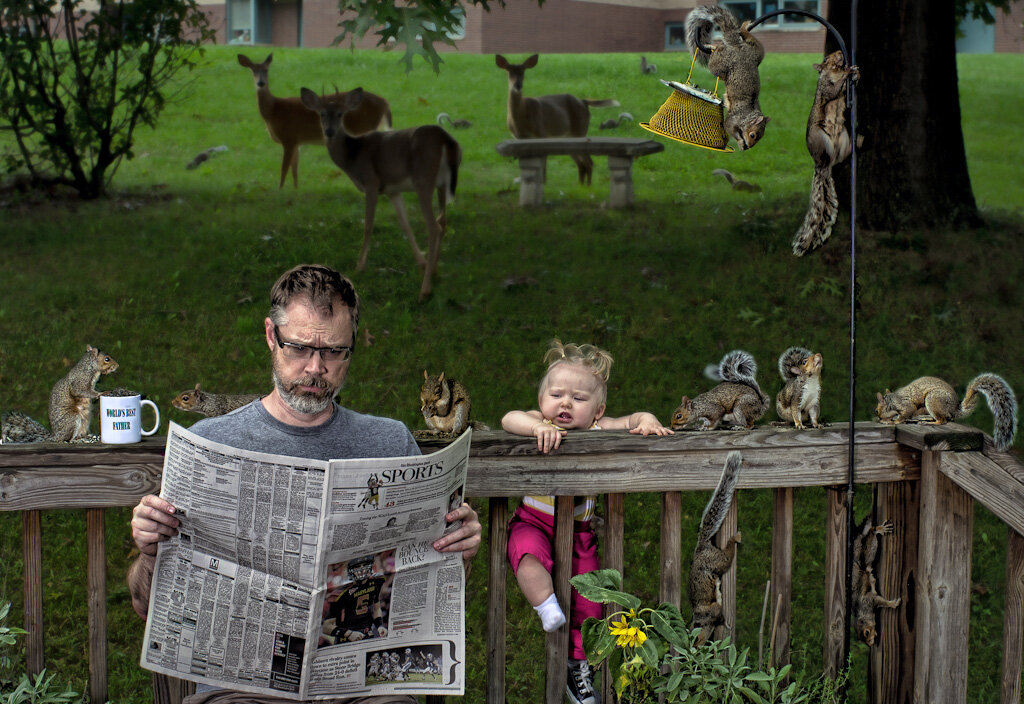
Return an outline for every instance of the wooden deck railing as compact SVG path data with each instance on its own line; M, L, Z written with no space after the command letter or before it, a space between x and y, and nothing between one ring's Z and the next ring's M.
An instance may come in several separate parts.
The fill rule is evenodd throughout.
M823 669L835 673L845 662L843 631L847 526L844 509L848 451L848 426L800 431L763 426L750 431L686 433L664 438L641 438L618 432L573 434L556 454L538 455L534 441L497 431L474 434L466 496L490 499L487 651L487 703L504 703L506 545L509 498L529 494L558 494L555 582L560 602L567 603L571 540L571 495L607 494L603 565L623 570L623 493L661 493L661 599L681 603L681 574L687 567L681 542L681 492L713 489L729 450L744 452L739 488L774 489L771 613L777 614L772 650L777 662L788 662L793 544L793 489L810 486L826 487L829 517L826 533L827 580L823 616L825 627ZM868 660L874 702L966 702L971 553L974 501L982 503L1009 527L1001 703L1019 702L1024 605L1024 466L1010 454L997 452L982 432L962 426L887 426L860 422L855 429L856 483L875 485L875 520L892 520L897 530L884 543L877 572L880 594L901 596L901 607L879 613L880 637ZM26 654L29 671L43 668L40 510L87 508L90 693L93 702L106 700L105 558L102 538L105 508L134 505L140 496L158 490L164 439L152 438L130 446L9 445L0 447L0 510L23 512ZM565 627L547 636L546 703L562 702L569 637ZM174 701L181 697L181 683L155 678L155 701ZM735 571L725 575L726 624L735 623ZM738 523L735 504L722 533L731 534ZM438 444L423 442L425 452Z

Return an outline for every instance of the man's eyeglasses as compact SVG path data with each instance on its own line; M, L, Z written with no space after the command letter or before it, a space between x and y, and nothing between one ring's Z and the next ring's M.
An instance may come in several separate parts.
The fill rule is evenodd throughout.
M294 360L309 360L315 352L319 352L322 360L326 362L342 362L348 360L353 352L353 348L349 346L329 347L315 347L282 340L277 326L275 324L274 331L277 344L286 358Z

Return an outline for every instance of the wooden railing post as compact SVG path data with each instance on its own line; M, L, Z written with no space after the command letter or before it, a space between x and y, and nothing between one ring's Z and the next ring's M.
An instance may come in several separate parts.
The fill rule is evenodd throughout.
M846 593L846 550L848 531L846 515L845 487L830 487L826 489L827 499L826 558L824 642L823 649L823 675L835 679L846 665L845 635Z
M571 618L571 586L569 582L573 558L573 546L574 496L558 496L556 500L555 533L555 563L552 575L556 597L567 616ZM568 622L546 636L546 651L548 655L546 663L546 691L545 700L547 704L560 704L565 696L570 634L570 624Z
M1021 696L1022 632L1024 628L1024 538L1010 527L1008 534L1006 561L1006 575L1003 646L1003 669L1001 691L1001 704L1019 704Z
M41 511L36 510L27 510L22 512L23 536L24 590L24 628L27 632L25 637L26 649L26 669L29 674L38 675L44 668L43 604L42 581Z
M661 602L671 603L679 607L681 603L681 568L682 558L681 535L681 492L668 491L661 494L661 563L659 598Z
M86 510L87 536L87 575L89 650L89 689L91 702L107 702L107 633L105 519L104 509L94 508Z
M792 601L793 516L793 488L780 488L774 490L774 510L771 573L771 598L769 604L769 613L772 618L772 628L771 632L774 636L770 642L771 654L770 662L772 666L781 667L790 662L790 644Z
M917 627L915 662L915 701L933 704L960 704L966 701L968 636L970 610L970 580L973 528L973 502L970 496L940 472L942 452L926 451L922 453L918 582L916 603Z
M918 481L880 483L876 485L875 506L875 522L880 524L890 520L893 525L893 534L882 536L876 569L878 593L885 598L901 598L901 605L895 609L878 609L878 637L869 657L869 701L878 704L912 704L914 688L915 614L913 601L915 597L918 560L920 489Z
M722 577L721 585L724 625L715 628L713 638L717 640L728 637L734 640L736 620L736 594L737 582L736 578L737 562L740 558L741 547L737 546L737 555L729 569ZM723 523L715 538L715 544L719 547L724 549L728 540L738 531L738 501L739 493L734 498L729 510Z
M487 675L486 695L488 704L504 704L506 639L505 616L507 598L506 591L506 577L508 530L508 499L504 497L492 497L489 501L489 549L487 647L488 656L486 665Z
M605 526L603 538L603 567L607 569L614 569L623 575L624 586L626 577L624 570L624 495L620 493L606 495L605 505L606 509ZM614 700L612 678L605 663L602 667L601 690L601 701L607 704L613 704ZM604 608L604 615L609 615L620 608L614 604L606 604Z

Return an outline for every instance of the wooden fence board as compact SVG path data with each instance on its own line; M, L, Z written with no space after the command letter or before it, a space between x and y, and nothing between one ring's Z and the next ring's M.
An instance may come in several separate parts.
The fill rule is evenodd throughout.
M1019 533L1024 534L1024 484L1009 474L998 464L981 453L944 453L939 470L970 495L978 500L1008 525Z
M24 579L24 629L28 632L25 636L26 652L26 669L29 674L38 675L44 668L44 615L42 595L42 550L41 515L39 510L24 511L22 518Z
M826 573L824 617L823 675L834 679L846 665L845 638L846 592L846 549L848 530L846 514L845 488L832 487L827 490L826 561Z
M1006 562L1006 588L1004 618L1003 651L1003 670L1001 688L1001 704L1019 704L1021 700L1021 670L1024 651L1021 640L1024 633L1024 536L1009 528Z
M489 499L489 554L487 629L487 701L492 704L503 704L505 687L506 629L505 630L507 596L506 591L508 524L508 499L503 497Z
M770 665L777 667L790 663L790 642L792 607L793 518L793 490L789 488L774 489L773 528L771 574L771 597L769 605L772 622L770 634L775 634L770 643L771 652Z

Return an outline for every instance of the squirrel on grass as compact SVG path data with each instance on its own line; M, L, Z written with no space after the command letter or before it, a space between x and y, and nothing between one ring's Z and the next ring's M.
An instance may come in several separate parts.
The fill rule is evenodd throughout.
M756 380L756 363L751 354L741 350L734 350L723 357L716 370L713 366L706 373L713 378L723 381L712 389L691 399L684 395L671 420L670 426L672 430L680 430L696 422L699 430L712 430L724 419L735 425L749 428L764 415L771 401L761 390Z
M117 370L119 364L109 355L88 344L86 352L64 377L59 380L52 388L49 400L49 412L50 430L24 413L13 411L5 414L0 422L0 443L21 443L54 441L59 442L82 442L95 441L96 437L88 434L91 417L91 401L101 396L95 387L101 375L109 374Z
M803 222L792 242L793 254L800 256L822 245L828 239L838 215L839 206L832 173L833 167L849 157L853 148L845 123L846 97L845 87L848 79L859 80L859 69L855 66L846 66L842 51L836 51L826 57L822 63L813 65L819 74L815 96L808 119L806 131L806 145L814 163L809 205Z
M859 526L853 549L852 578L854 595L853 612L857 637L869 646L873 646L877 636L877 627L875 611L878 607L897 608L901 602L900 598L889 600L885 599L878 594L874 566L878 550L879 536L893 533L893 524L889 521L877 526L873 525L869 515Z
M1006 451L1013 442L1017 425L1017 403L1013 390L1003 378L993 373L981 373L968 384L962 402L958 402L957 395L952 386L940 378L927 376L919 378L893 392L887 389L884 394L878 392L876 412L879 422L896 424L914 420L922 416L931 416L931 424L943 424L969 415L976 407L979 393L985 397L994 418L993 437L997 450Z
M741 532L729 537L724 550L716 546L712 541L719 530L731 506L742 460L741 453L734 451L728 454L719 483L703 512L690 572L688 591L692 610L692 625L701 629L697 641L698 645L703 644L711 635L714 629L724 623L721 586L722 576L732 566L737 544L741 543Z
M201 390L199 382L194 388L181 392L172 401L172 406L180 410L199 413L207 417L219 416L228 413L261 397L261 394L221 394Z
M784 387L776 397L776 410L781 420L792 424L799 429L804 428L803 419L807 418L813 428L821 427L819 420L820 410L821 376L823 360L821 353L813 353L803 347L790 347L780 356L778 364L780 374L784 382Z
M724 103L727 113L724 123L725 130L736 142L740 150L750 149L763 137L769 118L762 114L759 104L760 81L758 67L765 55L764 47L749 30L749 21L740 25L736 17L725 8L717 5L703 5L695 7L686 17L685 38L688 51L715 76L722 79L726 85ZM723 44L711 49L708 44L712 29L717 24L723 34Z

